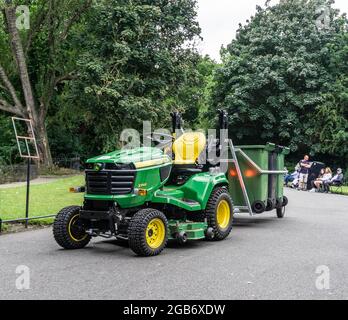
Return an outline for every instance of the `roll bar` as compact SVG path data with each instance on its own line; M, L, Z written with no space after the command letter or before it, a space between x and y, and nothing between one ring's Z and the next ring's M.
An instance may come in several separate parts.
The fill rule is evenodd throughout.
M182 130L182 118L181 113L177 112L173 112L172 114L171 112L172 122L172 133L174 133L178 130Z

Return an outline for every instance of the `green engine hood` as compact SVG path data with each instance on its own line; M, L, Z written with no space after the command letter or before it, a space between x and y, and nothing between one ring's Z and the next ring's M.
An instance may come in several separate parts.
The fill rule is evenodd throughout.
M141 147L142 148L128 149L115 151L107 154L92 158L87 160L87 163L108 163L129 164L133 163L136 168L141 168L153 166L160 165L172 162L169 156L164 154L162 151L157 148Z

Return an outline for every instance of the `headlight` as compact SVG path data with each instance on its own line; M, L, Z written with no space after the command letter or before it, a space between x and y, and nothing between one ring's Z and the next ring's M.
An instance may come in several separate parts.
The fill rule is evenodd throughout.
M101 163L95 163L93 167L94 170L97 171L101 171L103 168L103 164Z

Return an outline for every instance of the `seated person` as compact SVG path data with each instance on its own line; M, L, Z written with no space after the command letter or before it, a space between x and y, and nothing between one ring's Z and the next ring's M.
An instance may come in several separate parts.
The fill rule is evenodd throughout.
M321 171L319 177L311 182L312 189L309 191L312 192L319 191L324 182L329 181L332 179L332 172L330 168L328 167L324 170L323 168Z
M295 189L299 187L299 181L300 171L301 169L300 162L298 163L297 164L295 168L295 172L292 173L292 174L294 178L291 183L290 187Z
M330 190L330 186L338 186L342 184L343 182L344 177L343 172L341 168L339 168L338 170L337 168L337 173L333 178L329 180L324 182L323 184L324 190L325 193L329 193Z
M297 189L299 186L300 179L299 178L299 173L298 175L293 181L291 184L291 188Z
M293 182L294 180L299 178L299 172L297 171L294 172L290 174L287 174L284 179L284 183L286 187L287 186L289 182Z

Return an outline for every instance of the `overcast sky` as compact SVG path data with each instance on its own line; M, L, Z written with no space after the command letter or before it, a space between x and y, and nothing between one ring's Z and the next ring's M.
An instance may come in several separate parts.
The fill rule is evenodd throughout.
M208 54L216 60L220 59L219 53L221 46L229 44L234 37L239 24L240 23L245 24L245 21L255 14L256 10L256 5L264 6L265 0L197 0L199 5L198 18L202 31L203 43L200 44L199 49L202 54ZM348 13L348 0L336 0L334 7L340 8L342 12ZM271 3L275 4L279 2L279 0L272 0Z

